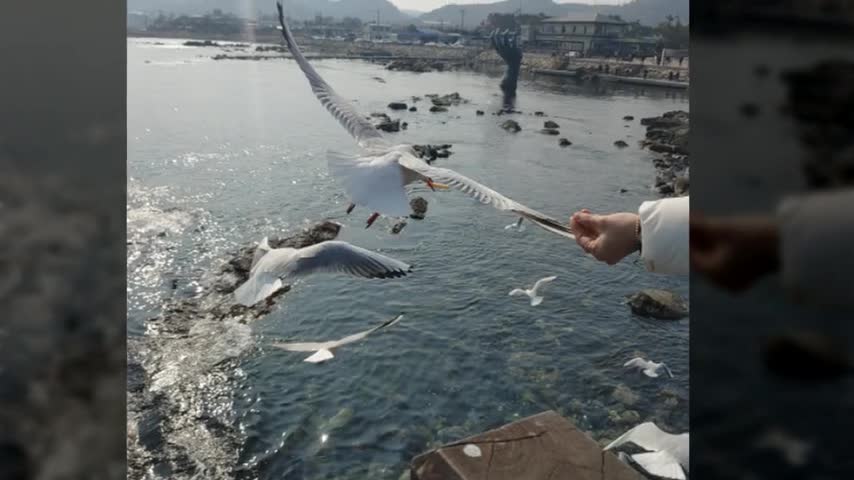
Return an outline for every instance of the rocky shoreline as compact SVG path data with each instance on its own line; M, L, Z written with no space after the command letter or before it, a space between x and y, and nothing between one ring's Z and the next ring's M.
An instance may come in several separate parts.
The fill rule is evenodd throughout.
M646 137L641 143L642 148L646 148L656 155L653 161L656 171L655 190L663 196L678 196L689 195L689 154L688 150L689 116L688 112L677 110L668 112L660 116L641 119L641 124L646 126Z
M253 243L233 251L199 279L203 294L194 297L179 298L166 304L161 315L146 322L146 336L128 339L127 429L128 478L146 478L147 472L155 472L163 478L183 479L198 478L233 478L242 439L235 426L234 391L237 387L239 358L253 347L248 323L272 311L276 303L291 287L287 286L262 303L251 307L234 304L230 295L248 276L255 248ZM286 238L270 238L270 246L300 248L336 238L342 225L325 220Z

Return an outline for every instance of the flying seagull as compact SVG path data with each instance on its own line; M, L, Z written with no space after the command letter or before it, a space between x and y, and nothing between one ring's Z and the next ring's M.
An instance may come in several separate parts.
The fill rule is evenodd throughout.
M365 331L347 336L341 339L332 341L322 342L290 343L274 343L273 347L295 352L316 352L303 360L304 362L315 363L319 363L330 359L334 357L331 350L338 347L364 339L367 336L376 331L393 325L402 319L403 314L400 314L392 319L387 321L380 325Z
M649 377L656 378L659 376L659 370L663 369L671 379L673 377L672 373L668 366L663 362L657 363L650 360L646 360L640 357L636 357L626 362L623 366L626 367L633 367L642 370L644 374Z
M284 286L281 279L299 277L318 272L341 273L368 278L394 278L404 276L411 271L410 265L389 257L340 241L327 241L303 248L270 248L266 236L256 249L248 280L234 291L237 302L245 306L250 306L270 296Z
M689 470L689 436L688 432L676 435L661 431L653 422L645 422L634 427L606 446L604 450L608 450L626 443L632 443L648 451L628 456L629 458L647 472L658 477L680 480L686 480L685 472Z
M551 282L557 278L556 276L549 276L541 279L536 282L531 289L514 289L509 292L510 296L522 295L523 294L531 298L530 302L531 306L536 306L543 302L543 296L538 295L538 291L544 283L548 283Z
M367 228L381 215L395 217L409 216L410 209L405 186L414 182L422 181L433 189L454 187L497 209L511 212L529 219L544 229L571 239L574 238L569 227L554 219L527 207L477 182L449 169L432 167L418 157L412 145L391 145L370 123L357 113L353 106L337 94L320 76L302 54L284 17L282 2L277 2L280 26L286 46L305 75L313 92L320 102L353 137L364 151L363 155L352 155L330 152L328 162L332 175L341 181L352 203L347 209L348 213L357 205L361 205L373 211L367 222Z

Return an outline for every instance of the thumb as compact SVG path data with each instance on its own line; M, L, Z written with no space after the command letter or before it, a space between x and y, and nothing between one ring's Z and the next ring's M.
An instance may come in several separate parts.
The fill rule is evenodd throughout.
M587 235L579 235L575 237L578 244L585 252L589 254L593 254L595 250L598 245L597 238Z

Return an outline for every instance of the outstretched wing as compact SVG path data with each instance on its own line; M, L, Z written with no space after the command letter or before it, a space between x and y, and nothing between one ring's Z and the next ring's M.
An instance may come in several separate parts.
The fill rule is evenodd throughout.
M340 241L326 241L299 250L295 259L288 265L286 275L291 276L302 276L318 272L343 273L368 278L395 278L404 276L411 271L410 265L395 259Z
M338 95L321 77L306 59L299 48L287 23L284 18L282 2L277 2L277 6L282 33L287 47L309 82L312 90L321 103L356 140L365 149L381 149L389 146L378 131L353 108L351 104Z
M450 169L435 167L429 165L421 160L404 154L398 161L404 167L417 172L437 182L444 183L461 190L485 204L489 204L498 209L515 213L528 219L542 228L567 238L574 239L570 227L546 215L525 206L499 193L494 190Z
M358 341L380 329L386 328L400 321L403 316L404 315L400 314L378 326L377 326L365 331L350 335L334 342L334 347L338 347L344 345Z
M623 366L626 367L631 367L646 368L646 361L639 357L636 357L626 362Z
M648 473L661 478L680 480L684 480L687 478L678 460L669 453L665 451L640 453L629 456L638 464Z
M554 276L548 276L550 277L545 277L537 281L534 285L532 289L536 293L541 286L542 285L553 281L558 277Z

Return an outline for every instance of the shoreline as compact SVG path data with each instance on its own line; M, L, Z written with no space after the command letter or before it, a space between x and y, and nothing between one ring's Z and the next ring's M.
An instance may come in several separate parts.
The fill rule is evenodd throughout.
M344 59L378 61L406 61L396 69L418 72L464 69L475 71L503 70L504 63L491 48L466 46L458 47L412 44L356 42L323 39L319 40L302 37L297 39L308 59ZM622 82L639 83L645 86L665 88L687 88L690 82L689 66L655 65L640 59L630 62L607 58L571 58L545 53L531 51L524 52L521 69L523 73L533 75L540 71L568 72L560 76L572 76L572 72L577 72L581 78L598 78ZM290 55L282 45L278 35L210 35L192 36L182 32L136 32L128 34L128 38L223 42L196 48L227 48L232 55L223 54L212 56L217 60L267 60L280 57L271 53ZM679 74L679 81L668 77Z

